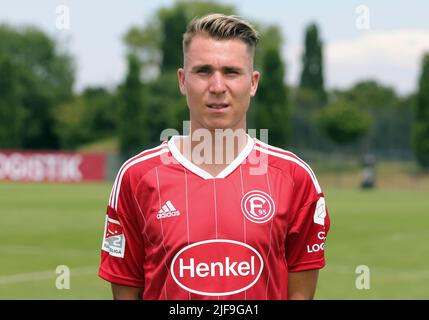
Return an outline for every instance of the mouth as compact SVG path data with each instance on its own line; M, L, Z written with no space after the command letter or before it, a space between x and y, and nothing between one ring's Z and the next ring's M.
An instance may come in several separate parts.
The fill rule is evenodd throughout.
M220 110L225 109L229 107L229 104L225 103L209 103L205 105L207 106L207 107L214 110Z

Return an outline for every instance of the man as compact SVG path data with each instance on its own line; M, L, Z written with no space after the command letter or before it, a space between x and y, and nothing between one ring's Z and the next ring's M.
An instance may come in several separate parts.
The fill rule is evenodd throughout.
M292 153L268 145L246 134L246 115L251 99L256 92L260 75L253 68L254 51L258 39L255 30L247 23L233 16L213 14L192 21L184 35L184 67L178 70L180 91L187 99L191 124L189 136L175 136L153 149L145 151L125 162L117 176L109 199L99 275L111 283L114 299L312 299L315 292L319 269L324 266L324 241L330 225L322 192L313 172L308 165Z

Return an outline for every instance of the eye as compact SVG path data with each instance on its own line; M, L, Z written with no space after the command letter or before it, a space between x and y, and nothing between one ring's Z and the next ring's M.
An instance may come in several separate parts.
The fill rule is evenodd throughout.
M226 69L224 73L227 75L238 75L239 73L237 70L233 69Z
M197 68L196 73L202 75L206 75L210 74L210 69L206 68L200 68L202 69L198 69Z

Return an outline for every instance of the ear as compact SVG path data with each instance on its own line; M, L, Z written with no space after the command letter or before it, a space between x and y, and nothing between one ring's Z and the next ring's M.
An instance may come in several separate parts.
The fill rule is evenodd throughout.
M185 96L186 95L185 80L185 72L183 68L179 68L177 72L179 85L180 90L181 94Z
M257 90L260 77L260 73L257 71L253 71L252 78L251 89L250 96L253 97L255 96Z

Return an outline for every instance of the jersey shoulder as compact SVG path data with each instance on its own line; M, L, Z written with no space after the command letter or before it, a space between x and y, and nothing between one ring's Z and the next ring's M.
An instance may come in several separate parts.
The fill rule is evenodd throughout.
M158 166L163 164L163 155L167 155L169 150L168 147L167 142L163 142L162 144L154 148L145 150L137 155L129 159L123 163L116 176L109 199L109 206L117 212L119 205L120 197L130 193L132 189L136 186L141 178L149 171Z
M123 163L117 175L125 175L136 178L139 178L143 176L149 171L154 168L167 162L167 155L169 151L167 142L166 141L161 144L151 149L147 149L136 155L130 158Z
M310 166L303 160L295 154L287 150L270 145L263 142L255 138L255 149L263 154L268 155L268 165L275 167L280 170L286 174L290 175L296 183L300 184L306 181L311 181L315 188L317 193L321 193L321 189L316 177L316 176Z

